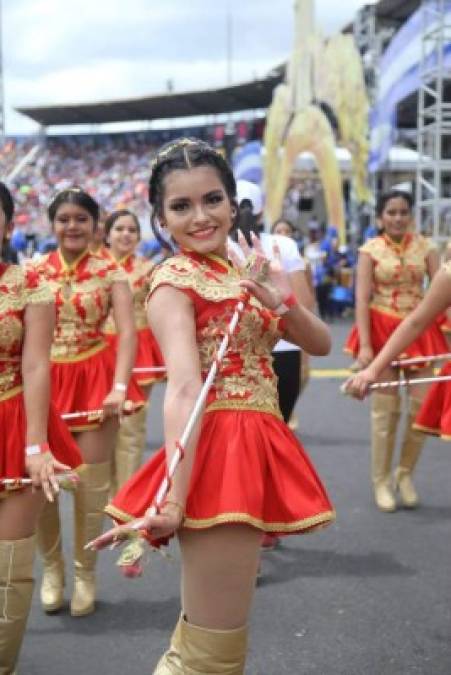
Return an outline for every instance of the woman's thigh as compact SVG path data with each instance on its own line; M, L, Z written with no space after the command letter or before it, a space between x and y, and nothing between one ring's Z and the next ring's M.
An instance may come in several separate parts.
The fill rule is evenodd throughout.
M256 529L244 524L226 524L203 530L181 530L179 535L182 557L182 598L183 610L189 622L199 626L215 629L229 630L242 626L246 623L251 606L259 562L262 533Z
M85 431L75 434L75 438L79 446L84 461L89 464L106 462L110 460L115 446L118 428L118 423L116 418L109 418L103 422L101 426L93 430Z
M31 487L11 494L7 497L0 499L0 540L15 540L29 537L33 535L36 528L39 515L45 500L44 494L40 490L32 494Z

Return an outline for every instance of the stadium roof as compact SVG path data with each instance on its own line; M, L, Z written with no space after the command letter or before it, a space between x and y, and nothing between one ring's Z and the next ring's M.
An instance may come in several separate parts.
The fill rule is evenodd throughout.
M380 0L375 7L377 17L382 20L386 20L395 22L402 23L413 14L420 5L422 0Z
M278 66L266 78L223 88L190 92L175 93L171 92L147 97L90 103L15 108L20 112L44 127L80 124L99 124L117 122L145 121L234 112L266 108L271 104L273 88L283 80L285 66ZM396 26L401 24L421 5L421 0L380 0L375 6L378 19ZM409 118L408 127L415 117L410 105L404 113ZM352 24L344 30L350 31Z
M167 93L149 97L81 104L34 107L21 107L15 109L43 126L56 125L87 124L97 124L115 122L145 121L201 115L217 114L265 108L270 104L274 87L282 80L284 68L280 67L272 71L267 78L223 88L181 93Z

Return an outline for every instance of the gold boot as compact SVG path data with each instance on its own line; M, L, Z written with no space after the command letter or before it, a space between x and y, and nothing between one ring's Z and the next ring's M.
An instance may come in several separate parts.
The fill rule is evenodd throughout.
M243 675L245 665L247 645L247 627L231 630L213 630L195 626L182 619L181 624L181 653L184 675L202 675L206 674L213 675Z
M17 662L30 609L33 590L33 565L35 550L35 536L19 540L0 541L0 675L10 675L14 673L14 669Z
M38 548L43 558L43 572L40 593L42 608L47 613L53 613L62 608L64 597L64 562L62 551L59 511L57 498L53 503L46 501L39 518L37 530L37 540Z
M131 415L127 415L123 419L118 433L113 462L114 470L112 479L111 492L113 496L137 470L141 466L143 452L146 441L146 429L147 407L144 406Z
M376 393L372 395L371 408L371 426L372 430L371 455L371 472L375 501L378 508L385 512L392 512L396 510L396 501L391 485L390 475L392 460L396 438L396 432L400 414L400 402L398 397Z
M181 623L182 619L179 619L172 635L169 648L163 655L159 661L152 675L184 675L185 672L182 664L180 652L181 646Z
M409 399L409 414L401 451L399 466L396 468L394 476L395 487L399 492L402 504L407 508L414 508L418 506L419 502L419 498L411 479L412 473L418 461L423 446L425 441L425 435L421 432L413 428L413 425L417 414L422 404L422 400L412 398Z
M97 555L95 551L88 551L84 549L87 542L101 535L104 517L103 510L107 502L110 484L110 462L93 464L86 464L80 476L80 483L77 490L74 494L75 508L75 564L74 589L70 609L72 616L84 616L92 613L95 609L95 568Z

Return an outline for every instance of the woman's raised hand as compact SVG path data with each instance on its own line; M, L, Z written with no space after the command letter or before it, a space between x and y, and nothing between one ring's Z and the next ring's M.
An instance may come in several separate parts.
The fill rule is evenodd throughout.
M244 262L232 249L229 253L233 263L240 270L242 278L240 285L251 293L267 308L274 310L287 298L292 294L292 288L288 276L283 269L279 247L275 243L273 247L274 259L269 261L265 255L260 241L255 234L251 232L252 246L249 246L243 234L239 230L238 235L238 242L243 254Z

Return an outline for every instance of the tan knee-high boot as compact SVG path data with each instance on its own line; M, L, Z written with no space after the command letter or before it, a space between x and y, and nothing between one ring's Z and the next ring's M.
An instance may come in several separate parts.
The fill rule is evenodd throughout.
M134 474L141 464L143 452L146 441L146 427L147 407L144 406L133 414L125 416L122 421L118 434L115 450L114 465L115 469L110 492L114 495L130 477Z
M159 661L154 671L153 675L184 675L185 672L182 664L180 651L181 647L181 623L182 619L180 618L176 626L172 635L169 648L163 655Z
M62 547L58 501L56 498L53 503L46 501L39 518L37 530L37 540L38 548L43 558L43 573L40 594L42 606L45 612L50 613L58 611L63 606L64 592L64 561L62 553Z
M30 609L33 590L33 565L35 549L35 536L19 540L0 541L0 675L12 675L18 658Z
M396 502L391 486L391 466L396 438L396 432L400 414L400 397L375 393L372 397L371 404L371 425L372 429L371 448L371 471L375 502L379 509L386 512L396 511Z
M413 428L413 425L417 414L422 404L422 400L411 397L409 400L409 414L401 451L399 465L396 469L394 478L396 487L399 491L402 503L407 508L414 508L418 505L419 501L418 495L412 482L412 474L418 461L423 446L425 441L425 435L421 432Z
M185 675L220 675L243 675L245 665L247 646L247 627L231 630L213 630L195 626L182 619L181 624L181 658Z
M71 602L71 616L82 616L92 613L95 608L95 576L96 552L83 549L86 543L101 534L103 525L104 515L103 510L107 502L110 484L110 462L94 464L86 464L80 476L80 483L74 495L75 507L75 565L74 590Z

